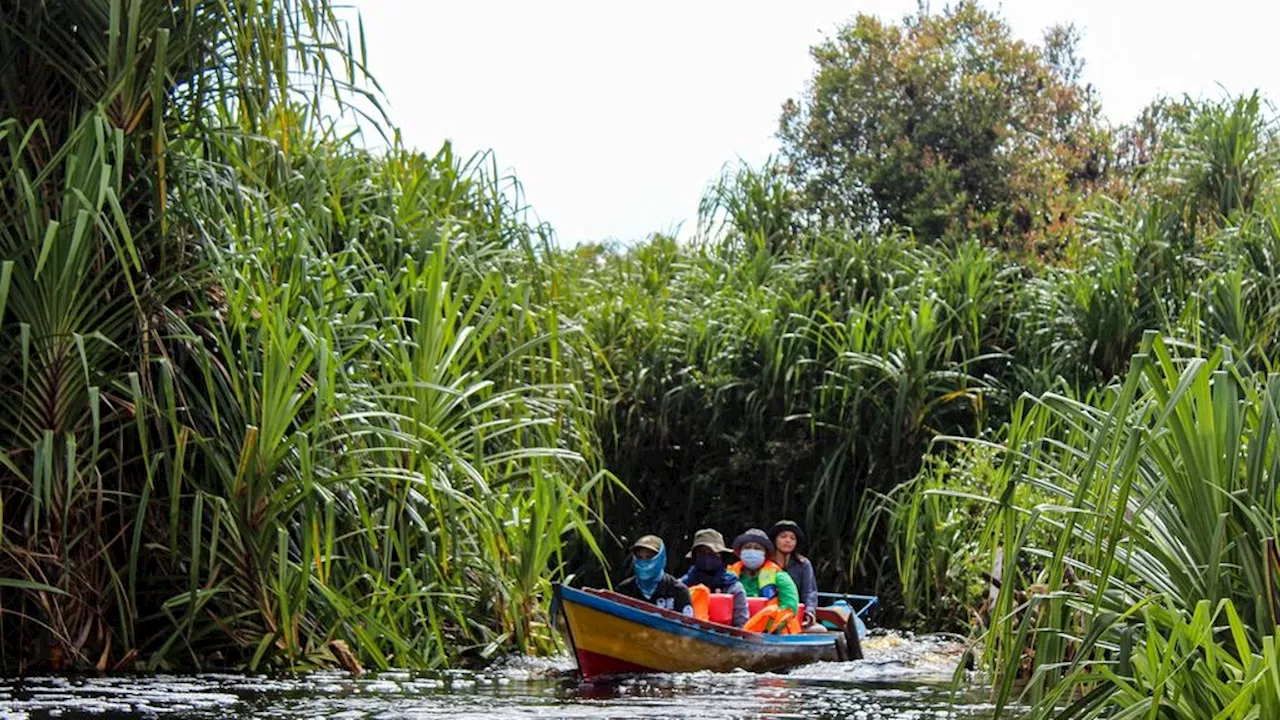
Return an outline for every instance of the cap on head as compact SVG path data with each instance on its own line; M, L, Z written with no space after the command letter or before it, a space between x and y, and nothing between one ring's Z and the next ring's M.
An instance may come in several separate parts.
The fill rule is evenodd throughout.
M723 536L719 531L709 528L705 528L697 531L694 536L690 553L688 553L688 557L692 557L699 547L705 547L715 552L723 554L731 551L725 546Z
M754 542L762 545L768 554L773 554L775 550L773 543L769 536L762 530L757 528L752 528L742 533L734 539L733 548L735 553L739 551L743 545Z
M803 543L805 539L805 535L800 527L796 522L784 519L777 522L771 527L768 534L770 538L776 540L778 534L785 531L790 531L796 535L797 544Z
M632 544L630 549L633 554L636 549L646 549L650 550L656 554L661 552L663 548L663 541L658 536L650 534L641 537Z

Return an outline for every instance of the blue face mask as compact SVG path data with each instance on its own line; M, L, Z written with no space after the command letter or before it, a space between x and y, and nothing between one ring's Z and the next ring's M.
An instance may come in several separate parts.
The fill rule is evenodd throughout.
M633 567L636 584L646 598L651 597L657 589L665 570L666 558L665 545L654 558L647 559L633 558Z
M718 554L703 554L695 557L695 566L700 570L707 573L714 573L720 571L723 566L723 561Z
M763 565L765 561L765 553L763 550L751 549L745 549L740 552L740 557L745 567L753 571L760 569Z

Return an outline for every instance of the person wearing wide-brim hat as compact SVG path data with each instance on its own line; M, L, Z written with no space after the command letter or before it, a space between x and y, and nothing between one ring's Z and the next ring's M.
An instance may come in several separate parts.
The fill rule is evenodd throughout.
M806 540L802 529L796 522L784 519L777 522L771 527L768 534L775 548L772 554L773 561L787 573L795 582L801 601L805 606L804 623L806 627L815 624L818 599L815 573L811 561L798 552L798 547Z
M694 536L690 550L686 555L686 559L694 559L699 548L708 550L723 557L732 556L733 551L726 546L722 534L714 529L705 528L697 531Z
M726 546L720 532L710 528L698 530L694 536L691 549L687 556L693 560L693 565L680 580L689 587L695 610L695 616L698 616L698 607L702 606L699 597L709 593L733 594L732 624L736 627L742 627L748 620L748 608L745 591L737 576L725 569L725 560L733 554Z
M617 586L616 591L621 594L650 603L658 607L678 612L693 617L693 609L689 591L686 585L665 571L667 558L666 548L661 538L655 535L645 535L636 540L630 547L633 575Z

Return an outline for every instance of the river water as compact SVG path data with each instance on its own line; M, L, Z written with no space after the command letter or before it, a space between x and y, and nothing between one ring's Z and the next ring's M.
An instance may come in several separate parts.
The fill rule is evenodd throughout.
M859 719L991 718L991 710L979 688L952 694L949 681L964 648L958 642L882 633L864 642L865 661L854 663L821 663L781 674L703 673L658 676L606 684L583 684L572 678L570 658L512 658L482 672L456 671L423 674L383 673L354 679L344 673L328 672L285 677L226 674L162 675L139 677L49 677L0 681L0 718L187 718L229 720L236 718L338 718L346 720L377 720L443 718L454 720L511 720L531 718L716 720L783 718Z

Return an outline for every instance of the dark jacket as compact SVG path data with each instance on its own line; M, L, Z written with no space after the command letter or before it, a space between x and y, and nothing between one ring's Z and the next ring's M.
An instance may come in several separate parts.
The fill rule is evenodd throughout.
M707 573L694 566L680 580L688 587L699 584L704 585L713 592L733 595L733 606L732 623L734 627L740 628L745 625L749 617L746 592L736 575L723 569L717 573Z
M815 613L818 606L818 593L814 569L811 562L805 557L793 552L789 557L785 570L795 582L801 602L805 605L806 612Z
M648 602L661 608L692 616L693 612L691 598L687 586L670 574L664 573L651 597L645 597L635 582L634 577L628 578L616 587L616 592L640 600Z

